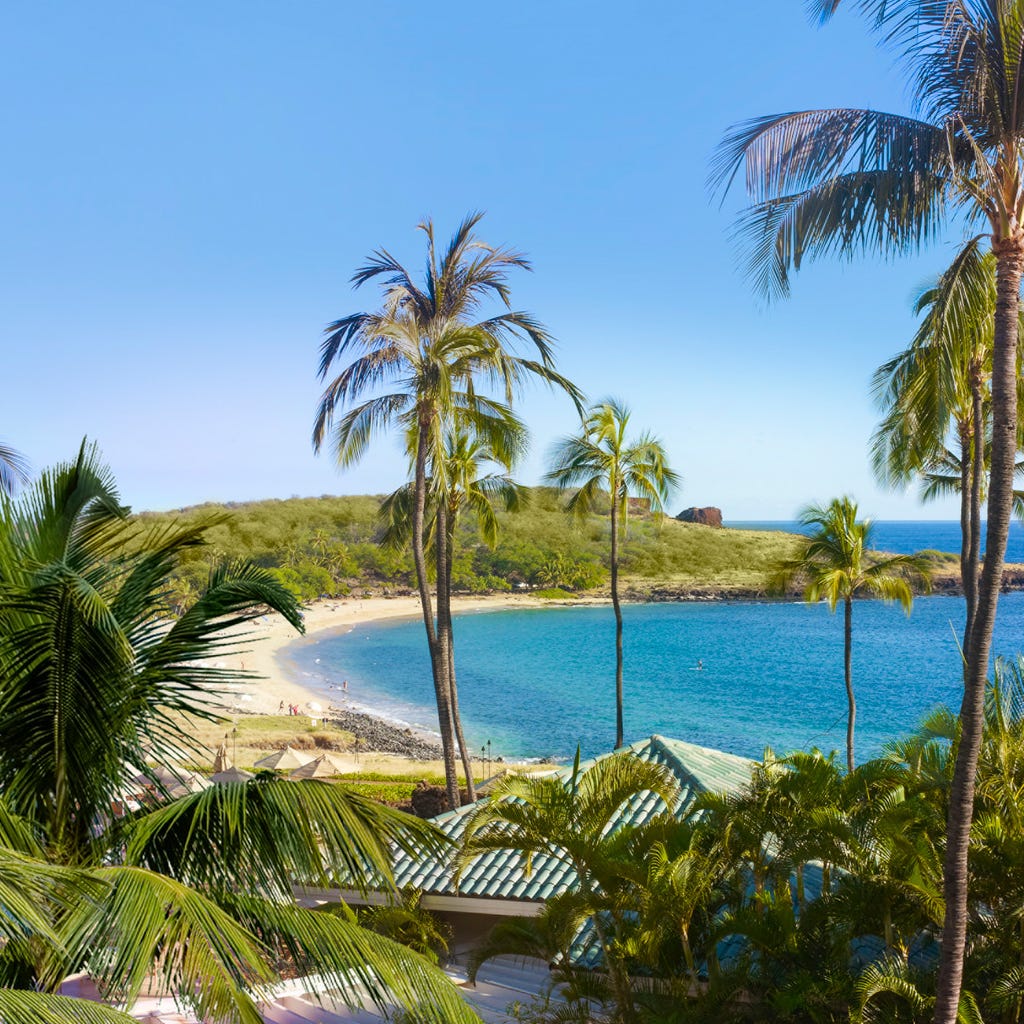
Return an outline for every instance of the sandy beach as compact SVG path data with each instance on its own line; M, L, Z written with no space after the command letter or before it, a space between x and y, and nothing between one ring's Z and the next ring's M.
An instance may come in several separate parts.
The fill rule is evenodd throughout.
M322 706L323 695L307 688L290 676L279 655L290 644L307 640L318 634L376 621L403 618L420 618L421 612L418 596L405 596L396 598L328 599L309 604L304 613L305 637L297 633L279 614L269 614L238 635L238 652L220 657L218 664L250 673L253 678L231 685L225 700L227 710L256 714L279 714L281 705L296 705L304 715L310 713L310 704ZM510 594L453 598L453 613L489 611L547 606L552 603L525 595Z

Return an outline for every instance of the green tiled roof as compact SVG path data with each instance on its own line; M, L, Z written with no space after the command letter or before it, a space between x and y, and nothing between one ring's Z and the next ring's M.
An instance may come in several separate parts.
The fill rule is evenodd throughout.
M530 901L542 901L573 886L576 881L575 871L558 858L545 855L534 856L531 876L525 876L520 855L512 850L491 851L478 857L464 871L456 890L452 860L462 838L469 815L474 808L471 804L432 820L454 843L454 849L448 857L398 855L394 875L399 886L421 889L426 893ZM707 792L735 792L749 783L753 762L740 757L677 740L655 735L626 748L642 760L666 766L677 779L681 795L673 813L683 815L698 795ZM647 791L623 807L622 816L617 826L642 824L665 809L664 801ZM567 780L572 769L567 767L556 774ZM581 771L593 764L593 760L581 764Z

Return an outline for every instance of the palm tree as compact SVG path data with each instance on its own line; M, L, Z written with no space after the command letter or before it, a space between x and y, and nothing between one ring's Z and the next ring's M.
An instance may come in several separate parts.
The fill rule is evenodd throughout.
M428 480L427 533L436 550L437 508L441 502L446 508L447 539L445 564L437 568L438 619L446 623L449 634L455 641L451 614L452 578L459 522L466 511L472 515L485 543L493 549L497 543L499 526L494 506L503 506L506 511L516 511L522 506L524 493L507 472L486 472L488 466L509 470L525 450L527 435L525 426L507 408L501 416L478 417L472 426L457 419L444 438L444 471L436 485L433 478ZM386 524L383 542L395 547L404 547L410 539L413 487L407 484L387 497L381 507L381 515ZM449 646L449 694L453 728L465 775L468 801L473 803L476 798L470 749L462 735L453 642Z
M487 463L510 470L526 448L526 427L511 415L497 422L498 430L489 431L487 438L472 432L457 422L445 441L446 490L437 498L447 505L448 540L446 561L443 567L443 604L439 593L438 612L443 617L449 634L453 636L451 609L452 580L457 528L461 517L468 512L475 520L484 542L493 549L497 545L498 526L494 505L502 505L506 511L514 512L523 505L523 492L507 472L482 472ZM454 724L465 773L468 800L473 803L476 798L470 750L463 737L459 711L453 640L449 647L449 681Z
M217 786L172 802L151 760L168 761L197 750L189 726L195 719L220 720L216 696L237 675L214 664L245 639L244 629L269 607L302 630L295 599L266 571L241 562L213 569L207 586L179 617L171 612L168 578L188 552L204 543L205 524L150 526L130 518L94 448L83 447L74 461L43 473L21 500L0 499L0 922L22 922L27 936L0 947L0 976L5 987L53 989L67 973L87 968L111 999L130 1005L153 975L204 1018L237 1023L260 1021L254 989L275 980L277 952L285 953L300 971L320 974L354 999L361 984L383 1004L395 999L414 1009L437 1000L436 1021L448 1013L472 1019L450 987L419 957L346 921L300 908L292 900L293 884L388 885L392 845L438 847L433 830L337 786L270 779ZM37 879L26 894L52 887L52 898L38 899L40 921L29 918L8 886L19 866ZM154 793L145 809L124 818L116 813L141 771ZM58 1019L44 1010L24 1020ZM19 1019L1 1002L4 1020Z
M991 412L989 386L996 292L996 262L993 253L982 248L981 238L970 239L947 270L917 296L914 312L925 314L910 346L877 370L872 384L884 416L872 439L872 462L877 477L884 483L899 487L916 476L922 480L921 501L957 494L960 498L961 547L961 576L966 608L963 649L968 651L977 606L978 578L981 566L982 504L986 496ZM1024 494L1015 490L1015 514L1024 512ZM956 450L947 447L951 431Z
M721 885L727 864L720 849L705 850L700 847L700 830L689 821L680 823L671 836L671 844L656 841L648 853L637 889L637 944L646 954L644 959L663 974L672 977L674 964L666 963L665 953L680 944L686 972L687 994L692 995L699 991L699 966L693 943L694 920L702 916L711 919L707 911Z
M622 751L600 759L581 771L579 751L568 779L511 774L497 781L489 800L480 803L467 820L459 863L463 868L479 854L493 850L517 850L529 874L535 856L555 857L576 872L575 890L579 895L584 914L593 922L616 1001L618 1020L629 1021L634 1017L630 978L608 929L607 918L615 923L620 902L614 897L626 874L623 866L634 864L650 844L645 844L634 829L615 829L615 823L624 806L646 791L661 797L667 812L674 811L680 796L677 783L669 769ZM658 835L661 822L657 815L639 829Z
M987 381L990 370L996 291L995 258L977 238L970 240L935 284L921 291L915 303L915 312L926 314L909 348L876 370L873 385L885 415L871 442L875 474L886 483L903 484L916 475L924 476L923 501L943 493L948 470L955 464L959 479L961 538L961 577L966 607L963 649L968 650L976 610L981 543L981 504L984 485ZM950 453L946 446L951 423L959 453Z
M989 234L996 263L996 299L992 356L992 432L986 549L971 640L962 706L963 732L954 779L944 877L946 906L936 1024L954 1024L963 969L968 876L967 861L975 779L982 735L984 691L1012 508L1018 430L1016 370L1021 278L1024 273L1024 104L1019 103L1019 88L1024 75L1024 51L1019 44L1024 0L989 0L977 3L936 0L857 0L877 31L904 57L913 82L915 117L858 109L810 110L758 118L737 126L724 141L712 170L712 180L728 187L742 165L751 206L740 223L749 244L751 273L766 294L786 294L791 270L808 258L871 252L887 256L914 250L933 239L952 216ZM840 0L816 0L814 7L824 20L839 6Z
M868 559L872 526L871 520L857 521L857 505L847 497L832 500L826 507L810 505L801 512L800 524L813 530L797 556L782 563L773 574L772 588L783 592L796 582L803 586L805 602L825 601L833 614L841 600L844 607L844 675L848 706L846 749L848 771L855 769L854 744L856 705L852 681L852 610L854 597L863 592L888 602L898 601L909 616L913 601L912 581L928 588L929 572L927 564L917 556L901 555L875 560Z
M616 625L616 750L624 744L623 704L623 622L618 588L619 534L627 529L629 499L632 494L647 499L655 513L660 514L671 491L681 483L680 478L669 466L664 448L658 439L646 433L629 443L626 436L630 415L629 409L616 399L607 399L592 406L584 421L582 434L564 438L555 445L550 458L552 466L544 480L560 488L578 488L569 500L567 509L580 520L610 502L611 545L610 558L611 593Z
M462 222L443 253L438 254L431 220L419 225L427 237L428 258L424 286L417 285L408 271L385 249L378 250L353 276L355 286L382 279L384 301L379 311L354 313L327 326L321 350L320 378L326 380L337 362L348 360L339 374L328 382L319 404L313 430L313 447L317 452L329 437L340 468L351 466L363 456L372 437L392 427L403 434L413 468L412 553L430 657L442 739L449 804L454 808L459 802L449 676L451 636L444 614L434 617L425 552L425 518L429 476L437 485L444 480L443 446L445 433L457 413L470 418L494 414L495 403L479 390L488 383L501 389L506 406L528 377L538 377L565 390L579 404L578 390L554 370L550 335L532 316L511 308L507 277L509 270L530 268L526 257L510 249L487 246L473 234L482 214L472 214ZM437 566L447 564L446 508L438 506ZM504 308L495 315L477 320L482 303L496 299ZM535 348L540 361L516 356L514 348L524 340Z

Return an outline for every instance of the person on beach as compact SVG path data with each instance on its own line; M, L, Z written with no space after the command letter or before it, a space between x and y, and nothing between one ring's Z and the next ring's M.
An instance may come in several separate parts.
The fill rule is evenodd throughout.
M342 691L345 693L349 692L348 691L348 681L349 680L345 679L342 684Z

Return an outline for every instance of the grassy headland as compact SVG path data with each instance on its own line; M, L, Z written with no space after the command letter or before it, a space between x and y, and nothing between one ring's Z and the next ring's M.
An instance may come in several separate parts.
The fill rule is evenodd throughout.
M224 558L246 558L276 571L304 600L324 596L412 592L414 576L410 554L380 545L383 529L378 517L380 496L332 497L201 505L166 513L142 513L146 520L218 518L209 532L210 546L196 549L176 580L184 598L204 583L210 564ZM550 488L529 488L525 507L515 513L499 513L499 540L492 551L468 524L461 526L453 574L454 590L464 593L504 592L528 586L543 589L555 596L602 593L607 587L608 516L592 515L579 526L564 513L560 496ZM682 596L692 593L762 593L770 566L791 554L796 539L790 534L720 529L638 514L632 517L622 551L622 571L626 592L633 597Z
M411 555L381 545L380 496L323 497L196 506L167 513L142 513L147 520L215 518L220 521L209 531L210 546L195 550L175 580L184 601L204 584L211 563L225 558L246 558L279 572L284 582L305 600L328 596L412 593L414 583ZM564 513L560 494L549 488L528 489L526 506L514 514L499 512L499 540L492 551L468 523L460 527L453 576L455 592L475 594L508 592L527 586L552 600L607 593L608 515L592 515L578 526ZM692 597L742 597L763 595L772 566L795 552L796 536L779 532L720 529L638 514L632 517L622 551L623 595L632 600L668 600ZM956 557L934 553L938 589L948 589L959 584Z

